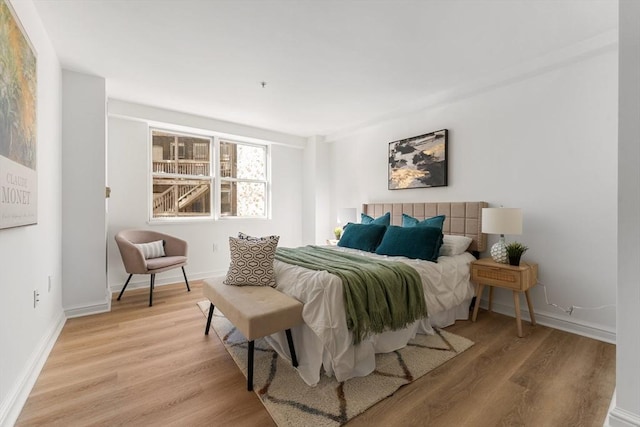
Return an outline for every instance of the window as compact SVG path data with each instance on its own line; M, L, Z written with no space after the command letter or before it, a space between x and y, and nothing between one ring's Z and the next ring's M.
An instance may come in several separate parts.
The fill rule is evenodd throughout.
M268 146L246 142L225 139L215 136L182 134L164 130L151 129L151 176L152 184L151 207L151 219L184 218L213 218L214 211L220 217L254 217L263 218L268 216ZM212 167L216 158L218 168Z
M219 162L220 168L220 216L225 217L231 216L242 217L267 217L267 147L262 145L256 145L225 140L220 140L219 144L220 158Z
M152 218L203 217L212 217L212 186L211 163L212 139L208 138L185 135L156 130L152 130L152 209Z

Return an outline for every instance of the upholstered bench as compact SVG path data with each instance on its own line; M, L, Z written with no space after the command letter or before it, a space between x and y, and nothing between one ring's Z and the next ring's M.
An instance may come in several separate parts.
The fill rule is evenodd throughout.
M203 292L211 303L204 335L208 335L211 324L214 307L218 308L225 316L248 340L248 362L247 387L249 391L253 390L253 370L254 340L278 332L285 331L293 365L296 368L298 365L290 328L303 323L302 314L303 303L269 286L239 286L225 285L223 282L226 277L222 276L208 279L204 281Z

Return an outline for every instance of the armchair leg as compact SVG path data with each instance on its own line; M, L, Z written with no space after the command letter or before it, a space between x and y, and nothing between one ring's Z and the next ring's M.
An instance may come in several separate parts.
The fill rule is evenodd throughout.
M155 279L155 274L151 274L150 283L150 289L149 304L150 308L152 306L153 298L154 283Z
M184 266L181 266L182 270L185 281L187 288L187 289L190 293L190 289L189 285L185 271Z
M120 300L130 280L133 275L134 274L130 274L123 287L117 298L118 302Z

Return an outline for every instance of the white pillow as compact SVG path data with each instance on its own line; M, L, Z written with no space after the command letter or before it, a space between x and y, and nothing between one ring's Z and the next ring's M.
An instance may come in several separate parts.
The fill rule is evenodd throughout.
M134 245L139 248L142 252L145 259L149 259L153 258L164 257L165 256L164 245L164 240L159 240L151 242L146 243L136 244Z
M440 248L439 256L450 256L459 255L465 252L471 243L472 242L472 238L466 236L448 235L443 235L443 242Z

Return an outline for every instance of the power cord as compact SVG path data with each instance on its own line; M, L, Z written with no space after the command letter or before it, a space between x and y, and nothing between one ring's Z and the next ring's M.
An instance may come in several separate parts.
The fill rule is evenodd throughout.
M611 304L603 305L595 307L584 307L572 305L567 308L565 308L549 301L547 294L547 290L545 285L539 282L537 284L543 288L545 297L546 304L554 307L566 313L570 316L573 314L574 310L578 309L583 310L597 310L605 308L611 307L615 308L615 305Z

